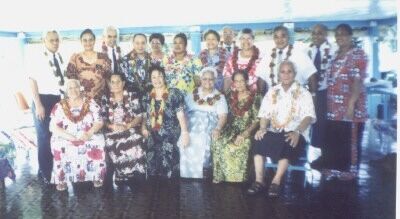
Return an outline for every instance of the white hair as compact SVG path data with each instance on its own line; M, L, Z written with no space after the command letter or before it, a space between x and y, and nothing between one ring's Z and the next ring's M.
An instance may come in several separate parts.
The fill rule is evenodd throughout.
M64 84L64 90L66 93L68 89L70 85L70 84L75 83L79 88L80 86L80 90L82 90L81 87L82 89L80 81L77 79L66 79L65 83Z
M108 27L104 28L103 32L103 36L106 36L109 30L110 31L115 31L118 39L119 37L119 30L113 26L106 26Z
M216 68L214 67L208 66L210 67L206 67L201 70L200 73L201 78L203 78L205 73L207 73L208 72L213 74L214 78L217 78L218 74Z
M283 65L287 65L291 67L293 71L294 75L297 75L297 69L295 63L289 60L285 60L281 62L278 69L279 74Z

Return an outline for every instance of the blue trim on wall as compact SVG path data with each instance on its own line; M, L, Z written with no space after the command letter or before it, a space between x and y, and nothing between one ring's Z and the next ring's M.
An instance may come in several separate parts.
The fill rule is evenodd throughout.
M16 38L18 34L17 32L0 31L0 37L5 37Z

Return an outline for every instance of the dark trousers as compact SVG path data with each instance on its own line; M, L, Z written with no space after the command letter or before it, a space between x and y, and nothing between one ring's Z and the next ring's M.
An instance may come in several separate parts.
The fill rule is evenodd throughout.
M326 125L327 121L326 117L327 113L327 90L321 90L323 91L318 91L316 95L316 104L315 108L317 120L316 123L313 124L312 129L312 133L311 144L312 146L321 148L322 157L323 156L324 156L326 145Z
M39 171L42 175L44 177L50 180L53 164L53 157L51 152L50 143L51 134L49 130L50 115L51 111L55 104L60 101L60 96L56 95L40 95L40 100L45 110L45 116L43 120L39 120L36 116L36 107L34 103L32 105L32 110L34 123L36 130L38 151L38 155Z
M364 128L364 123L357 123L342 121L333 121L327 120L327 144L325 156L324 160L327 168L339 170L344 171L349 171L351 164L358 165L360 160L361 150L362 135ZM352 155L356 158L354 162L352 164ZM357 130L353 133L353 124ZM356 148L351 148L354 143ZM352 138L354 138L356 142L352 142ZM356 153L354 154L355 149Z

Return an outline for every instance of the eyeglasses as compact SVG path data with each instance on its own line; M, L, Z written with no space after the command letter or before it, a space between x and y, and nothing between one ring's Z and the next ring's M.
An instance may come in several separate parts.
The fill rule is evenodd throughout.
M212 78L203 78L200 80L207 81L214 81L216 79Z

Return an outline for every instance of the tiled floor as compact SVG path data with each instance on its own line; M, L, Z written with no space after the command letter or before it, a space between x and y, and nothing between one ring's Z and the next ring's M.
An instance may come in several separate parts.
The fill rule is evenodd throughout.
M386 154L393 152L396 146L396 140L384 133L381 139L369 122L366 133L362 161L359 173L359 178L353 182L343 182L336 180L327 181L321 178L318 172L308 173L293 171L287 174L281 198L272 199L261 196L253 197L246 196L245 189L247 185L239 184L214 184L197 180L168 181L152 179L131 189L127 188L120 190L109 184L100 189L95 189L90 185L79 185L74 188L70 187L68 192L59 193L52 187L47 187L36 178L35 151L19 151L16 163L17 181L13 182L7 180L5 192L0 196L0 218L4 219L21 218L135 218L271 218L314 218L318 219L343 218L395 218L395 175L386 171L382 163L369 161L382 158ZM306 186L302 185L306 178Z

